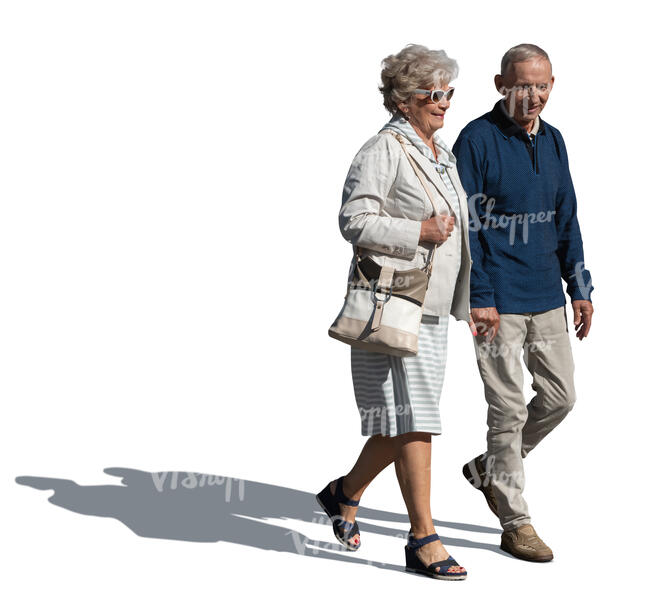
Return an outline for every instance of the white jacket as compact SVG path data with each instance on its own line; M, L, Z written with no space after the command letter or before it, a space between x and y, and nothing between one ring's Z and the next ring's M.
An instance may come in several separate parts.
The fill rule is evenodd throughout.
M353 160L344 185L342 203L339 215L339 227L344 238L352 244L360 247L360 254L369 256L380 265L389 265L399 269L424 268L433 243L425 242L419 244L421 222L433 216L433 207L399 142L390 132L380 131L363 145ZM456 221L454 229L462 229L461 265L455 281L439 278L448 275L441 266L445 261L444 248L450 241L438 246L434 255L432 275L423 306L423 314L443 316L451 313L457 320L470 321L469 297L471 260L468 233L467 199L455 165L447 171L458 195L461 212L460 222ZM449 211L445 198L451 203L449 192L433 165L410 141L406 140L406 148L426 177L436 205L436 214ZM434 140L437 144L442 142L435 133Z

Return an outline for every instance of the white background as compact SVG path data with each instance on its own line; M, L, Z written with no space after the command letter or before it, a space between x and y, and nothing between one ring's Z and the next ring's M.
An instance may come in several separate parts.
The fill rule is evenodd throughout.
M626 605L639 590L647 565L646 453L648 420L646 329L647 271L647 33L633 2L458 3L412 2L247 3L87 1L3 2L0 17L0 188L2 457L4 605L209 605L232 601L296 604L428 602L541 605L613 601ZM357 554L300 553L301 542L334 547L330 524L318 519L313 494L351 468L363 443L350 377L349 348L326 335L342 301L351 249L338 232L337 216L344 177L355 152L388 120L378 89L381 59L412 42L446 50L460 64L457 92L441 135L450 146L465 123L491 109L498 96L491 81L505 50L520 42L535 42L550 53L557 81L542 118L561 129L568 147L586 256L594 286L594 325L586 341L573 340L578 400L573 412L526 461L526 495L536 529L557 555L549 565L520 562L499 551L498 522L460 474L462 464L484 448L486 408L468 326L452 319L442 409L444 434L433 439L432 509L448 550L470 571L467 582L450 584L403 573L403 533L409 526L393 469L386 469L366 491L359 514L363 546ZM228 499L224 486L154 491L151 471L195 471L244 480ZM126 488L104 468L128 468ZM56 486L61 507L47 502Z

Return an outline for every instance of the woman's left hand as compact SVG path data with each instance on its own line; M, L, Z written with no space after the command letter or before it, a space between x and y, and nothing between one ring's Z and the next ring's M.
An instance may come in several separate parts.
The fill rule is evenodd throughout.
M469 319L468 324L473 336L477 336L477 330L473 320L470 315L470 321Z

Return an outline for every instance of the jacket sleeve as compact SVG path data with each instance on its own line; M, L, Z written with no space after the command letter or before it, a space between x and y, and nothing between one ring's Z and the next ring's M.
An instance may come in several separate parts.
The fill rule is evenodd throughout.
M569 168L568 159L565 143L559 131L555 131L558 151L562 167L562 174L556 197L556 211L555 220L558 243L557 253L561 269L562 277L567 284L566 292L572 300L591 300L590 294L593 290L590 273L584 266L583 244L577 216L577 206L576 197Z
M467 196L468 204L468 231L471 257L473 261L470 279L470 308L496 307L493 287L489 277L484 268L484 257L485 237L481 227L482 205L485 201L484 188L484 163L478 151L467 135L461 132L453 147L453 153L457 159L457 167L462 184Z
M415 256L420 238L421 222L410 218L389 216L384 209L386 199L397 175L399 160L398 150L390 146L389 137L378 135L367 142L356 155L351 165L343 188L342 203L339 214L339 225L342 236L354 245L404 259L411 259Z

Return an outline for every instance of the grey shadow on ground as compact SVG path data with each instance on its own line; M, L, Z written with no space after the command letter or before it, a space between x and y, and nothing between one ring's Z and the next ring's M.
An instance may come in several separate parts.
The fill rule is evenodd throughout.
M333 541L318 541L290 528L264 522L269 519L292 520L324 524L331 529L331 523L316 501L314 493L260 482L219 475L175 471L149 472L127 468L105 468L104 473L121 479L121 485L80 485L72 480L32 476L20 476L15 479L18 484L41 490L50 490L54 492L48 499L52 504L83 515L115 518L140 537L199 542L228 542L263 549L367 565L403 572L403 566L364 559L346 550L331 536ZM405 530L367 521L409 524L407 515L360 506L357 516L361 533L372 533L405 539ZM505 555L497 545L441 535L444 545L490 550ZM492 534L501 533L499 529L477 525L435 520L437 527Z

